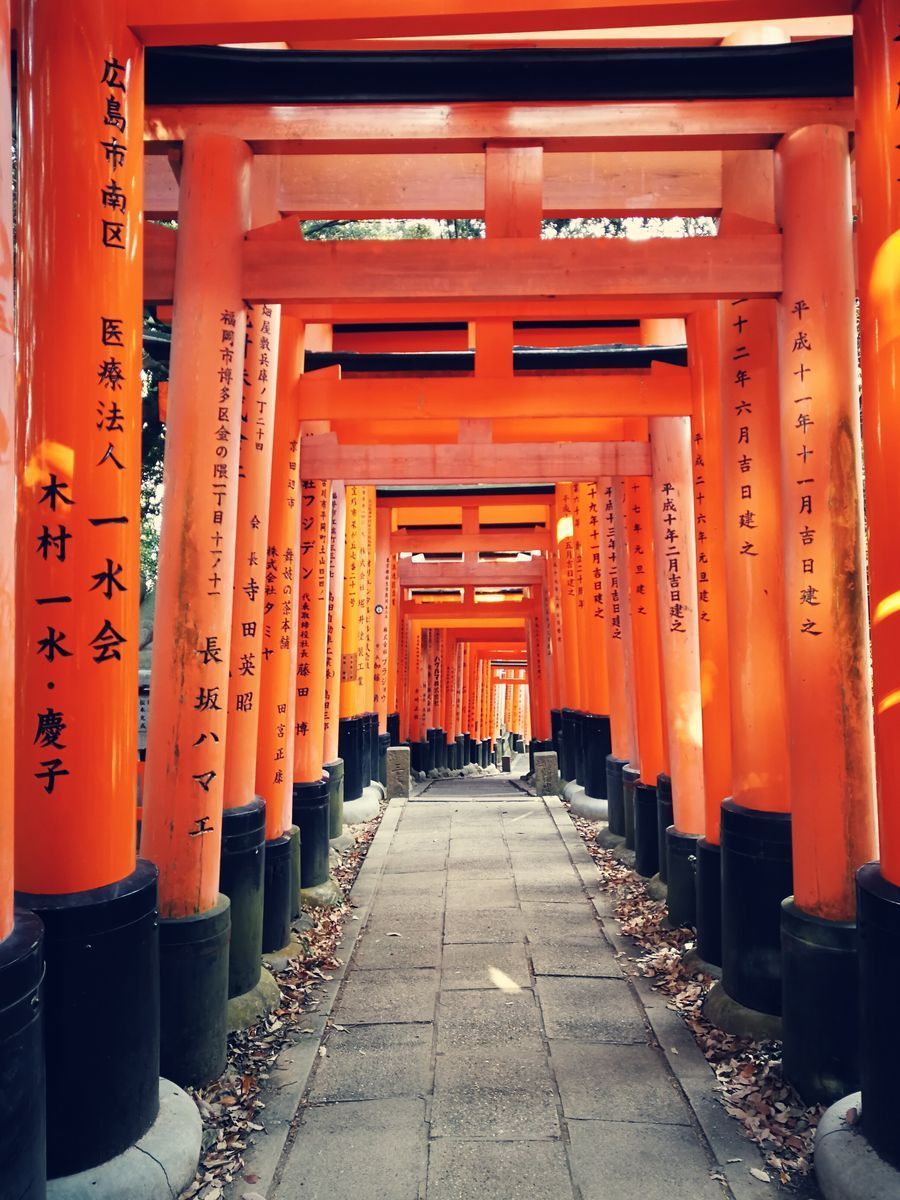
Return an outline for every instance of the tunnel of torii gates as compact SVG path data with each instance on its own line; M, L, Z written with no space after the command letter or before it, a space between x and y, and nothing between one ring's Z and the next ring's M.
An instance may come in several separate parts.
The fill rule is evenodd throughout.
M667 882L670 921L695 928L700 959L722 968L707 1009L713 1022L783 1035L785 1072L806 1099L841 1104L862 1088L858 1136L888 1171L900 1164L895 1088L900 1074L900 521L896 502L900 361L900 7L896 1L828 2L344 0L302 16L289 0L21 0L14 30L4 1L0 128L18 127L15 316L11 161L2 161L3 319L0 325L0 679L0 1191L14 1197L66 1196L65 1180L119 1155L159 1121L160 1096L222 1071L230 1000L260 988L260 951L284 947L301 900L330 902L329 843L371 800L386 759L422 770L490 763L523 744L556 757L566 789L586 807L606 800L609 839L633 844L638 872ZM171 323L163 510L144 762L138 755L139 531L143 313ZM304 242L299 218L484 217L484 239ZM717 236L542 240L542 216L718 217Z

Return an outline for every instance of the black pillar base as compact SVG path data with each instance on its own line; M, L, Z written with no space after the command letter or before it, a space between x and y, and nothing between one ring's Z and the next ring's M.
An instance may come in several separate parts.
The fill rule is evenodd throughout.
M625 824L625 848L635 850L635 817L634 796L635 788L640 778L640 773L637 768L626 765L623 769L623 797Z
M480 765L481 759L481 740L473 738L470 741L469 761L472 765Z
M379 780L379 756L380 752L378 714L373 712L368 715L369 750L370 760L370 769L369 778L365 781L364 786Z
M696 885L697 889L696 904L697 951L702 960L716 967L722 966L721 865L721 851L718 845L701 838L697 844Z
M746 1009L780 1017L782 983L781 960L781 904L793 892L790 814L765 812L745 808L728 799L722 804L721 825L723 986L728 996Z
M358 716L342 718L339 721L338 754L344 764L344 800L347 802L361 798L364 785L363 776L361 720Z
M560 769L562 778L567 782L572 782L576 780L576 733L577 713L569 708L562 708L561 713L561 718L559 734Z
M608 716L597 714L587 714L583 720L584 745L585 749L585 795L595 799L604 799L608 798L607 781L607 759L611 752L611 737L610 720Z
M667 892L667 906L669 921L673 926L693 928L696 923L696 869L698 836L680 833L673 825L667 829L666 838L668 869Z
M378 752L378 763L377 780L385 787L387 783L387 751L391 743L389 733L377 734Z
M662 883L668 884L669 878L667 831L669 827L674 824L674 813L671 778L668 774L660 773L657 777L656 783L657 791L657 823L659 878Z
M291 856L292 838L287 833L278 838L269 840L265 844L265 891L261 948L263 953L272 953L285 947L290 940L292 899L291 890ZM302 851L301 847L301 881L302 877Z
M16 901L39 916L44 926L44 1028L46 1067L47 1172L50 1179L92 1168L119 1154L140 1138L155 1121L159 1107L159 945L157 929L157 869L153 864L139 859L133 873L113 884L79 893L55 895L20 893ZM223 1013L225 1004L226 959L223 963Z
M401 744L400 729L400 715L398 711L387 714L386 727L390 740L390 746L398 746Z
M343 817L344 793L344 762L339 758L323 765L323 769L328 778L329 820L329 838L334 839L342 835L344 822Z
M586 747L586 731L585 726L586 714L579 710L575 714L574 728L575 732L575 769L574 778L576 783L583 787L585 783Z
M868 863L857 872L858 931L861 1029L860 1038L860 1071L863 1099L861 1128L872 1147L893 1166L900 1167L900 1141L897 1134L897 1081L900 1070L900 1019L897 999L900 994L900 888L885 880L878 863Z
M160 967L160 1070L164 1077L182 1085L201 1086L219 1077L226 1067L227 1031L228 950L230 934L230 901L221 894L216 905L205 912L179 918L161 919L159 925Z
M231 934L229 950L228 999L242 995L256 986L260 978L263 913L265 821L265 801L258 796L248 804L223 811L219 890L230 899L231 906Z
M465 735L461 734L457 734L454 739L455 745L455 750L454 765L455 769L460 770L463 768L467 761L465 754L466 747L465 742Z
M14 928L0 944L0 1131L0 1187L14 1200L46 1200L45 1072L41 986L44 974L43 929L40 919L23 909L16 909Z
M291 890L291 917L292 921L300 917L302 912L301 887L301 852L299 827L292 825L287 832L291 839L291 848L290 852L291 872L290 886Z
M464 742L461 766L464 767L471 763L471 744L472 740L470 732L465 732L463 735Z
M562 710L558 709L550 709L551 734L552 748L560 759L560 744L559 739L562 726Z
M329 843L330 821L328 780L323 779L306 783L294 783L292 797L292 821L300 828L301 848L301 881L303 889L315 887L327 881L329 877Z
M827 921L804 912L789 898L783 902L781 927L783 983L783 1062L785 1075L807 1103L831 1104L859 1088L859 1047L857 931L855 923Z
M609 832L623 838L625 834L625 817L623 772L628 760L623 760L609 754L606 759L608 811L608 824Z
M659 847L658 843L657 792L655 786L639 780L634 786L634 833L635 871L642 876L651 877L659 872Z

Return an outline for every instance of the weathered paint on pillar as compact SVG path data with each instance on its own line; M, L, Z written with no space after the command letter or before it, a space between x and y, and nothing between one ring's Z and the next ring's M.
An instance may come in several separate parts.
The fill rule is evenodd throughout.
M293 781L303 783L315 782L322 777L325 730L326 666L329 615L329 584L332 524L331 515L333 491L331 481L302 479L300 493L300 519L297 588L297 657L294 678L295 699Z
M241 355L245 318L241 287L241 246L248 216L250 153L245 143L216 133L186 136L183 149L175 281L175 303L169 385L163 506L152 663L153 676L177 681L177 688L155 687L151 692L143 804L142 853L159 866L160 914L168 919L206 911L216 905L218 891L239 460Z
M6 938L13 928L14 759L14 722L16 620L15 595L15 521L9 517L0 530L0 626L5 632L0 645L0 940ZM0 512L14 515L16 508L16 417L12 216L12 169L10 155L4 155L0 161ZM10 77L10 25L8 0L0 4L0 143L12 146L11 82Z
M900 78L900 34L896 0L860 0L854 22L856 125L855 152L859 211L858 246L866 505L868 517L876 748L881 871L886 880L900 888L900 804L896 801L900 782L900 557L897 552L897 467L900 442L900 406L896 400L900 374L900 110L897 106L897 85Z
M230 672L225 760L224 808L248 805L255 796L256 754L259 713L259 689L263 643L263 575L265 568L267 524L270 497L276 373L281 314L279 305L246 305L246 344L243 363L240 458L231 633ZM229 430L222 426L223 440Z
M340 669L342 649L346 515L346 490L342 481L332 481L329 501L330 523L326 659L324 713L323 762L328 763L337 761L340 706Z
M602 505L601 562L607 609L606 623L608 688L610 700L612 755L625 761L635 761L637 754L637 742L634 700L634 678L626 545L622 532L624 516L624 481L618 477L602 478L599 489Z
M375 487L367 485L362 489L360 523L360 560L358 617L359 621L359 712L374 712L374 674L375 656L374 603L376 516Z
M555 547L545 556L551 644L554 665L553 674L553 708L562 708L565 703L565 654L562 623L562 595L560 566L558 554Z
M776 152L779 169L779 214L784 236L784 287L779 306L781 359L782 491L785 532L785 577L789 658L788 697L791 726L791 784L794 831L794 897L801 909L832 921L855 918L855 870L875 856L874 748L863 524L850 169L847 131L833 126L806 127L783 137Z
M392 646L390 638L391 622L391 592L392 558L390 547L390 510L382 508L376 511L375 552L374 623L374 665L373 670L374 708L378 715L380 732L386 732L389 707L390 654L396 654L396 645Z
M634 477L626 482L624 504L627 533L628 578L633 647L638 758L642 781L653 787L659 774L667 771L667 751L662 716L665 706L660 665L657 592L655 578L651 483L647 477Z
M398 556L390 551L390 520L388 526L388 551L389 573L388 608L388 647L387 664L388 668L387 701L388 714L398 710L399 683L399 675L401 663L405 663L406 650L401 643L399 612L399 569Z
M105 1L77 7L78 46L72 44L75 16L62 21L48 5L25 5L19 34L20 88L18 299L19 406L18 617L15 642L8 624L2 633L10 650L16 645L17 686L6 693L16 700L16 886L25 891L56 894L102 886L129 875L135 865L136 700L141 387L141 258L143 79L142 48L126 27L121 3ZM3 333L8 354L12 296L9 291ZM3 507L7 535L14 533L13 506ZM12 267L7 225L4 274ZM16 448L4 438L3 455Z
M586 711L608 715L609 709L608 673L606 660L605 609L603 594L599 539L600 533L600 509L596 482L575 484L577 528L577 539L579 550L579 602L582 670L581 675L582 704Z
M694 314L688 321L689 362L694 382L694 406L691 421L697 579L697 596L703 735L703 760L706 805L705 836L708 842L718 845L722 802L732 793L731 707L727 599L726 595L724 507L724 471L721 451L721 376L717 309L708 309Z
M290 399L292 385L302 369L303 345L303 326L293 318L282 319L278 371L278 395L275 409L272 475L263 594L263 644L259 696L260 713L257 745L256 792L266 801L266 841L276 840L290 827L293 773L295 684L297 641L296 581L299 544L300 481L299 472L301 444L297 411Z

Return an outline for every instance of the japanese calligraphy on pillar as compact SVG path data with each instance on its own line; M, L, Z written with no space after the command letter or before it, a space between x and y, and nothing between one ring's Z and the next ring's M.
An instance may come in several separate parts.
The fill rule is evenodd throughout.
M707 531L707 508L705 449L705 441L702 423L696 420L693 436L693 453L692 474L694 493L695 517L695 535L697 562L697 582L698 618L700 622L708 623L715 602L711 593L710 558L709 537Z
M669 632L683 634L687 632L684 621L685 611L685 603L682 594L681 557L684 548L682 544L682 531L679 525L679 509L677 489L669 479L658 486L663 530L663 544L665 564L666 594L668 605L668 624Z
M810 324L816 320L805 298L791 298L785 325L783 353L789 364L789 377L796 381L791 393L790 444L784 447L794 465L795 504L787 510L793 518L794 534L803 550L801 557L801 580L793 582L794 593L788 597L790 619L796 622L801 633L815 639L824 632L822 624L829 607L822 602L830 571L829 565L820 561L817 567L816 523L826 515L816 508L827 503L817 482L819 463L827 453L827 448L817 445L815 412L816 408L815 348L810 336Z
M330 532L328 568L327 635L325 678L323 756L325 763L333 762L337 755L338 725L340 713L340 689L339 666L342 651L341 638L343 614L346 504L344 484L338 481L332 483L329 502L329 528Z
M294 732L295 738L294 779L300 782L310 782L321 775L323 747L326 675L326 644L329 614L329 567L331 551L331 525L332 495L330 481L305 480L301 483L299 529L297 655L295 671L295 701Z
M358 695L361 678L359 655L359 633L360 629L359 596L361 560L361 524L362 490L360 486L350 485L346 490L345 579L343 625L343 643L341 663L341 682L342 686L341 715L346 717L359 714Z

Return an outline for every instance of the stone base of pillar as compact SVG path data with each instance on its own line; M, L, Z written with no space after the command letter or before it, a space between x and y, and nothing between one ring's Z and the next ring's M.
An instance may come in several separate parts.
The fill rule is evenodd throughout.
M289 962L295 959L303 957L305 950L301 941L290 938L284 945L263 955L262 961L265 968L272 972L277 972L285 969ZM312 921L309 926L312 927Z
M265 888L263 910L262 941L262 953L272 953L289 941L292 916L292 873L291 860L292 838L288 833L265 842ZM301 884L303 873L302 853L303 848L301 834Z
M321 884L302 889L302 898L304 904L314 908L322 908L332 906L343 903L344 895L341 889L333 879L329 878Z
M639 780L633 788L635 869L637 873L646 877L651 877L659 872L658 813L657 790L655 786Z
M342 855L355 846L355 840L353 836L345 830L339 837L330 839L330 861L333 866L340 865Z
M804 912L790 898L782 904L783 1025L784 1029L783 1063L785 1075L807 1103L833 1103L859 1086L859 1051L857 930L855 923L827 921Z
M721 874L721 853L719 845L700 838L697 845L696 882L696 907L697 951L701 960L713 966L721 973L722 957Z
M764 1014L780 1017L782 1004L781 917L782 901L793 893L790 815L747 809L728 799L721 807L723 984L728 994L740 1005Z
M343 834L344 820L343 810L345 798L344 791L344 762L339 758L323 765L323 770L328 778L329 818L329 838L334 839L339 837Z
M84 892L56 895L20 893L16 901L43 921L45 974L42 992L46 1073L47 1176L52 1179L88 1170L124 1152L145 1134L157 1117L159 1100L159 1036L160 972L156 866L139 859L132 874L114 883ZM224 1019L228 943L223 946L221 1007Z
M696 923L696 869L698 836L679 832L673 826L668 827L666 834L668 868L667 895L668 916L672 926L693 928Z
M674 824L674 812L671 777L667 774L662 773L657 776L656 784L657 794L657 830L659 873L662 881L667 884L669 870L667 832L668 828Z
M583 721L584 767L584 786L586 795L592 800L606 800L608 796L607 759L611 752L611 733L609 716L591 713L584 716Z
M667 902L668 890L667 884L660 877L658 872L648 880L645 885L647 893L655 900L663 903ZM664 918L664 926L670 927L668 920Z
M599 830L595 836L595 844L604 849L615 851L624 846L624 839L622 836L612 833L608 826Z
M0 1091L0 1129L4 1130L0 1152L0 1177L11 1196L32 1200L43 1200L45 1194L46 1162L44 1047L41 989L44 972L42 923L32 913L17 908L13 930L0 944L0 1013L4 1014L0 1028L0 1060L3 1064L3 1087Z
M624 797L623 782L623 770L627 765L627 761L608 754L606 760L606 765L609 833L619 837L624 837L625 831Z
M863 1109L862 1094L857 1092L845 1097L830 1107L822 1116L817 1127L814 1158L816 1178L825 1200L891 1200L900 1195L900 1169L882 1158L867 1139L860 1120Z
M255 796L249 804L223 810L220 868L220 891L229 898L231 906L231 935L229 947L228 999L241 996L253 990L259 979L263 916L265 824L265 801Z
M716 981L721 980L721 968L705 960L695 946L682 954L682 964L691 974L700 973L706 974Z
M245 1030L257 1022L260 1018L273 1010L281 1000L281 994L277 984L268 970L262 969L261 961L259 977L254 987L243 994L229 998L227 1009L227 1025L229 1033Z
M595 798L588 795L585 787L574 783L569 783L564 790L564 795L570 806L571 811L574 815L590 821L606 821L608 816L608 801L604 798Z
M227 1009L228 949L230 934L230 901L220 894L217 904L209 911L180 918L161 919L159 923L160 971L160 1068L163 1075L183 1085L201 1086L217 1078L225 1070L227 1045Z
M781 1040L783 1033L783 1027L781 1017L746 1007L731 997L725 989L723 982L717 981L709 991L703 1005L703 1014L709 1022L724 1032L759 1041Z
M47 1200L148 1200L169 1200L183 1191L194 1179L201 1152L202 1126L199 1111L192 1098L169 1080L158 1079L158 1113L150 1128L132 1145L116 1156L93 1168L51 1180L47 1187Z
M636 767L626 766L623 770L623 786L624 828L625 848L632 851L635 847L634 804L634 793L635 787L640 778L640 772Z
M356 800L344 804L344 818L347 825L351 825L367 822L377 816L380 810L380 805L385 793L380 784L372 783L363 789L361 796Z

